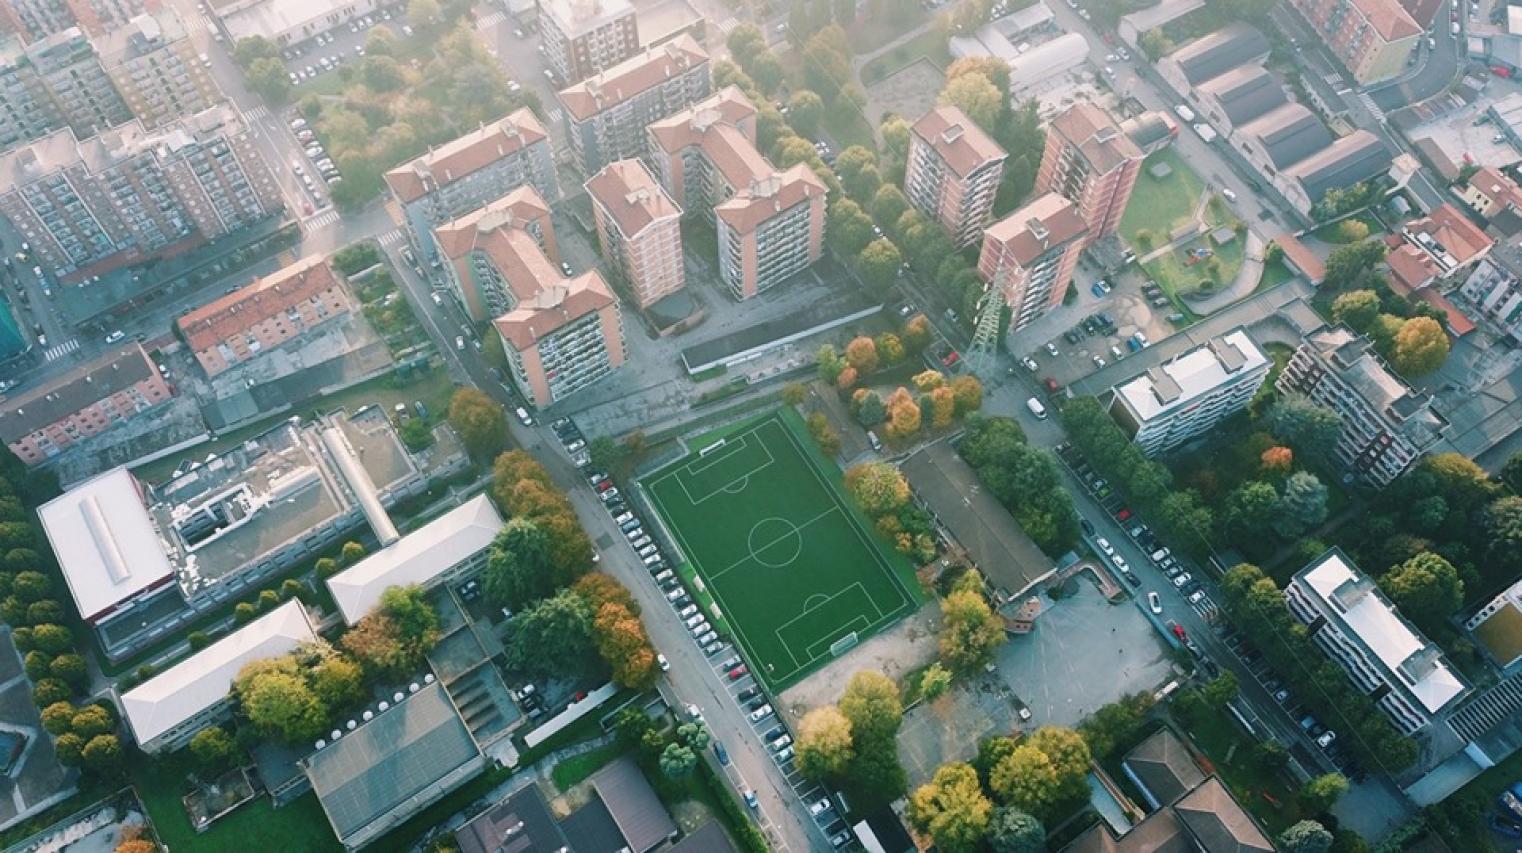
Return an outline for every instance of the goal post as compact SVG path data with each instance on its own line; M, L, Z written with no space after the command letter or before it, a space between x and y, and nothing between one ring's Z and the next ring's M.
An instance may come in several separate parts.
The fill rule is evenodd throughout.
M857 645L859 638L857 631L853 631L831 643L830 650L832 657L837 657Z
M700 458L705 457L710 453L725 446L727 439L721 438L714 442L700 449L699 454Z

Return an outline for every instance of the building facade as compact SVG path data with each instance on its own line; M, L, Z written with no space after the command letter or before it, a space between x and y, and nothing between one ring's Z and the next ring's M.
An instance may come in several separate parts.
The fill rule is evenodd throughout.
M1357 85L1367 85L1394 77L1406 69L1408 59L1423 34L1423 29L1397 0L1291 0L1291 4L1312 26L1312 30L1321 34L1328 49L1345 67Z
M561 197L548 135L531 110L524 108L385 173L389 193L402 212L407 234L420 260L437 266L440 262L437 249L431 237L434 228L503 196L517 187L531 185L542 198L553 200Z
M61 453L76 443L101 433L153 409L173 396L174 390L155 367L139 343L133 341L30 390L10 397L0 404L0 439L24 463L33 467Z
M1166 453L1212 429L1219 422L1246 407L1266 379L1272 364L1243 328L1238 328L1173 358L1116 387L1112 390L1111 413L1148 456Z
M570 85L613 67L638 53L640 48L635 9L625 0L539 0L539 22L546 63L563 85Z
M757 112L746 96L736 86L729 86L698 103L648 125L646 158L653 174L686 215L711 216L713 208L735 192L736 187L748 184L751 177L770 170L758 161L760 154L755 149Z
M578 167L584 175L593 175L609 162L644 155L647 126L707 98L711 90L709 55L690 35L683 35L664 45L647 50L560 91L557 95L565 118L567 135Z
M1009 332L1017 332L1061 302L1085 244L1087 228L1076 205L1059 194L1048 192L988 228L985 233L978 264L980 276L992 287L999 288L1001 297L1013 312Z
M1460 190L1460 197L1469 208L1488 220L1495 218L1504 211L1510 211L1514 217L1522 212L1522 190L1509 176L1492 166L1481 166Z
M1457 291L1458 300L1468 308L1470 316L1487 324L1508 337L1515 343L1522 344L1522 251L1508 244L1497 246L1471 270Z
M0 4L0 32L9 32L28 42L35 42L76 25L91 36L100 36L119 26L145 11L147 4L146 0L7 0Z
M611 163L585 183L592 201L597 231L603 256L611 262L639 306L645 308L685 286L685 266L683 261L680 222L682 211L639 160L624 160Z
M1443 653L1402 616L1375 582L1335 548L1295 575L1283 591L1289 611L1306 627L1313 643L1343 668L1357 689L1375 702L1403 734L1414 735L1423 730L1432 718L1470 692L1470 686L1447 661Z
M280 346L333 319L347 315L354 309L353 299L323 258L315 255L252 282L180 317L176 322L177 330L208 377L213 377Z
M200 62L195 44L189 39L182 21L172 8L165 8L149 14L138 15L97 42L105 70L130 111L147 129L154 129L188 114L199 113L222 101L223 97L208 68Z
M977 241L992 217L992 207L1007 154L1001 147L956 106L943 105L934 108L912 125L905 178L905 193L909 200L924 213L940 222L958 246L968 246Z
M1341 428L1334 456L1350 477L1380 489L1396 478L1439 440L1448 422L1433 409L1430 396L1416 392L1390 370L1374 352L1368 339L1341 325L1319 329L1307 335L1276 380L1276 389L1282 394L1297 394L1339 413Z
M47 36L25 47L14 37L0 41L0 150L35 139L67 126L82 139L131 120L132 113L112 82L88 37L76 26Z
M1054 118L1049 126L1036 184L1037 193L1056 192L1074 203L1088 230L1086 242L1091 242L1113 233L1117 230L1141 169L1144 153L1106 111L1086 101L1075 104Z
M560 258L548 206L532 187L525 186L512 191L500 199L437 228L434 239L442 252L444 276L456 298L474 322L484 322L513 310L525 293L532 293L536 286L535 277L560 264ZM534 254L542 256L550 266L533 263Z

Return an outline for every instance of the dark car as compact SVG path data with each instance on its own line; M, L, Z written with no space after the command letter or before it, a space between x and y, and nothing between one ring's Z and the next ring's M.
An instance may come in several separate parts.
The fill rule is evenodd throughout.
M719 741L713 740L713 748L717 758L721 766L727 766L730 762L727 752Z
M1123 575L1126 581L1135 587L1140 587L1141 583L1139 576L1130 572L1128 572Z
M736 697L737 701L745 702L758 696L760 692L758 687L752 686L739 692Z
M1095 533L1095 529L1092 523L1086 519L1080 519L1080 526L1084 534L1093 536Z

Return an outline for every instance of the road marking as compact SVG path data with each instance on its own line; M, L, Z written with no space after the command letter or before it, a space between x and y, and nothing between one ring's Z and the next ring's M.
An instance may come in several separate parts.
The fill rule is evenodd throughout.
M562 119L562 111L558 108L552 108L546 115L547 119L550 124L559 124Z
M495 11L480 19L476 24L476 28L481 31L485 31L502 23L507 19L506 14L500 11Z
M377 239L380 244L388 247L394 245L403 239L403 235L400 228L396 228L378 236Z
M328 209L302 221L303 229L309 231L314 231L324 227L337 221L342 217L336 209Z
M269 111L266 105L262 104L257 104L243 112L245 121L251 124L270 115Z
M739 22L736 17L732 16L719 23L719 27L722 32L727 35L739 26Z
M81 345L80 341L76 338L59 345L46 350L43 355L46 361L52 361L62 357L79 349Z

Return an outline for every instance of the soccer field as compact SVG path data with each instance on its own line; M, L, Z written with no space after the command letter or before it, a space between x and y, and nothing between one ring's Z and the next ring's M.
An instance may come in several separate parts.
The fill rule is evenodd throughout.
M876 542L780 414L774 414L720 439L712 439L690 456L646 480L643 485L682 553L713 597L759 675L773 690L780 689L901 616L913 603Z

